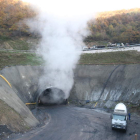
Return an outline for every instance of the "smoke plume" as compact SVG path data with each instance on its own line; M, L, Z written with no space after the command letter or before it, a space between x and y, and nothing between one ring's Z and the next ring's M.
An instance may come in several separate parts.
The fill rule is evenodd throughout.
M40 34L41 38L37 52L42 56L45 61L44 71L46 72L44 74L39 80L40 89L44 90L45 89L49 86L57 87L57 88L61 89L66 93L65 98L68 98L69 94L70 91L73 85L74 80L73 79L74 75L73 72L80 57L82 47L84 46L83 41L83 36L84 36L88 33L86 29L86 24L90 17L86 14L81 15L81 14L75 12L79 9L75 9L75 11L74 15L72 12L73 10L73 6L69 7L69 3L68 5L64 0L64 5L61 10L60 8L56 10L53 6L52 11L46 10L44 10L44 8L39 7L39 14L33 19L28 20L27 24L28 24L32 32L36 32ZM48 5L46 9L51 9L48 7L53 5ZM62 10L61 12L59 11Z

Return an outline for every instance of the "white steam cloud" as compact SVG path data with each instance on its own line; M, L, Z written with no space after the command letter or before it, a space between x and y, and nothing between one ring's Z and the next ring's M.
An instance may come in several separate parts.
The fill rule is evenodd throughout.
M65 98L69 98L69 93L73 85L74 80L73 79L73 71L79 59L81 51L82 46L84 45L83 42L83 36L87 35L86 26L87 22L90 18L89 19L89 15L83 14L85 15L75 14L75 16L69 14L66 17L65 12L68 13L66 8L69 6L67 4L63 12L64 14L60 14L59 11L52 12L45 10L40 10L39 15L33 19L31 19L27 22L31 29L31 31L39 33L41 35L41 39L39 45L38 51L45 61L45 65L44 68L45 74L41 77L39 81L40 89L44 90L46 88L49 86L57 87L57 88L61 89L66 93ZM48 4L47 7L49 7Z
M84 45L82 41L82 37L87 34L86 30L86 25L87 21L94 17L96 12L102 11L113 10L117 10L127 8L131 8L137 6L132 4L136 3L137 4L136 0L132 2L124 0L124 4L119 4L123 1L115 1L115 5L111 0L102 1L104 0L95 1L91 0L22 0L27 1L31 3L34 8L39 11L39 15L33 19L29 20L28 24L30 27L31 31L39 33L41 36L41 40L39 46L38 51L45 61L45 68L44 66L45 75L42 76L39 81L40 87L43 90L50 85L62 89L66 94L65 98L68 98L71 89L73 85L73 71L79 59L82 46Z

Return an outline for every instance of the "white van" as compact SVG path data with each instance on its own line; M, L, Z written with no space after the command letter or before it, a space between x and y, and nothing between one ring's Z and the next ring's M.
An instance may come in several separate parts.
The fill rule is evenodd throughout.
M111 115L112 122L111 126L112 124L112 129L116 129L114 128L118 129L122 129L126 131L127 129L127 118L128 120L127 115L127 110L126 106L122 103L118 103L115 107L114 111Z

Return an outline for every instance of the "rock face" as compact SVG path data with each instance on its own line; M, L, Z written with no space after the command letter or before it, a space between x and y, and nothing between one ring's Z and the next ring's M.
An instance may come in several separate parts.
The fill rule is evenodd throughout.
M140 104L140 65L138 64L132 64L130 65L78 65L76 69L75 70L75 82L73 88L71 92L70 99L75 100L75 99L82 100L88 100L92 102L98 102L98 106L105 106L109 108L113 106L118 102L122 101L123 102L135 104Z

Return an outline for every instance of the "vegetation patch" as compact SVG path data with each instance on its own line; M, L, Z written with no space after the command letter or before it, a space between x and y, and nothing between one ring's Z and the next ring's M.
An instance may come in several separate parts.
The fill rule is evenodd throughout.
M43 59L40 57L35 55L37 54L33 53L26 53L14 52L10 52L0 51L0 69L1 69L7 66L22 65L39 65L43 64Z
M93 65L98 65L121 64L131 64L140 63L140 52L134 51L122 51L120 52L112 52L100 53L82 54L78 63L78 64ZM43 58L38 56L34 53L16 52L12 52L0 51L0 69L1 69L7 66L22 65L34 65L32 66L38 65L42 65L44 64L44 60L42 59Z
M0 36L0 49L3 50L1 49L14 50L31 50L29 49L35 50L37 47L39 40L39 38L27 37L17 37L11 38L3 36L4 37Z
M99 53L83 54L82 53L81 57L79 61L79 64L129 64L140 63L140 52L134 51L120 51L116 52L111 52Z
M22 40L10 40L6 42L11 46L12 49L25 50L29 50L29 46L28 43Z

